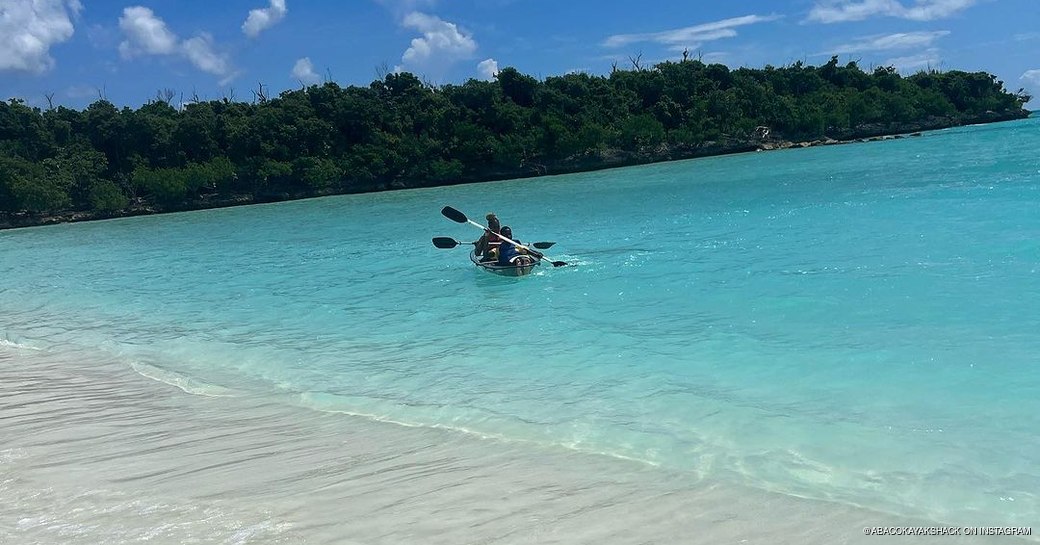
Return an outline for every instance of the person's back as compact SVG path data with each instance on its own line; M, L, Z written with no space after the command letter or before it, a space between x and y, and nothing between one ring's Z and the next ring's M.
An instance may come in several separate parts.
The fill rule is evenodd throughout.
M480 238L475 243L474 253L478 256L484 256L492 259L502 241L499 236L500 226L499 218L493 213L489 213L485 216L488 222L488 227Z

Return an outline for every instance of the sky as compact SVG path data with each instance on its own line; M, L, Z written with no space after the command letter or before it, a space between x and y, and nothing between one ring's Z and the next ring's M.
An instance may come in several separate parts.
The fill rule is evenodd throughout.
M894 66L906 75L921 69L984 71L996 74L1012 92L1022 88L1040 98L1040 0L745 0L741 1L469 0L0 0L0 98L18 97L35 106L58 105L81 108L102 97L120 106L136 107L155 98L160 91L171 90L176 101L219 99L251 100L262 84L266 96L310 84L333 80L341 85L366 85L392 71L411 71L432 84L462 83L471 78L492 79L497 70L510 66L540 78L577 71L607 75L615 64L622 68L680 59L685 49L691 57L738 67L782 66L799 61L818 66L838 54L840 62L856 61L864 68ZM1040 107L1038 97L1026 107Z

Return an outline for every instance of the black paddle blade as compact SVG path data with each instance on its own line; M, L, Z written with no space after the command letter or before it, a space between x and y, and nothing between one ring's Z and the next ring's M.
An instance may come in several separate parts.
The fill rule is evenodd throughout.
M561 261L553 261L547 260L545 255L533 250L529 250L530 255L534 256L541 261L545 260L550 262L554 267L559 267L566 266L568 263Z
M539 249L548 249L552 247L555 243L556 242L536 242L532 244L533 247Z
M553 267L561 267L569 265L567 262L559 261L554 261L546 259L544 255L536 254L532 252L532 255L536 255L540 261L545 261L551 263Z
M437 248L446 249L454 248L461 243L449 237L434 237L432 240L433 243Z
M466 215L459 211L449 206L445 206L441 212L447 218L458 223L467 223L467 219Z

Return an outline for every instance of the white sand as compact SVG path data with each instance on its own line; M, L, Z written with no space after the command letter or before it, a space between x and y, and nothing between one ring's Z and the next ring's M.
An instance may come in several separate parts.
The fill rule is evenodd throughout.
M540 544L687 543L840 544L1022 543L1006 536L983 538L863 536L863 526L937 525L840 505L703 482L631 462L599 456L475 438L451 431L407 427L297 408L268 399L196 396L144 377L117 362L73 362L70 356L0 345L0 543L133 543Z

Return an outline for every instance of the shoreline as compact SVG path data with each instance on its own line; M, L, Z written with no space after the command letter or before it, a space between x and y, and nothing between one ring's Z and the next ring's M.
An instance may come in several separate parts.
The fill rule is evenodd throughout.
M1040 229L1040 185L1029 150L1040 137L1034 121L941 131L900 143L760 156L753 154L493 185L359 196L0 235L9 284L0 297L0 495L0 542L68 543L133 542L154 534L153 543L471 543L874 542L851 536L864 527L1030 525L1040 517L1033 452L1040 451L1040 403L1030 386L1040 383L1040 370L1030 368L1040 316L1020 294L1040 290L1028 235ZM430 201L445 197L465 210L490 197L509 204L533 197L545 204L511 213L533 240L571 232L562 257L579 263L523 284L493 280L457 260L462 254L425 250L436 262L405 276L388 272L415 265L412 236L387 241L384 234L451 225L429 214ZM504 324L510 335L487 334L489 324ZM546 213L556 218L554 227L536 227ZM643 461L639 464L605 459L599 453ZM964 293L975 294L980 303L964 306Z
M810 543L872 543L878 539L899 543L1029 543L1027 539L1006 537L864 536L863 527L950 526L832 502L805 499L713 481L600 456L476 439L450 430L413 428L286 405L261 397L216 398L194 395L137 373L115 360L82 361L83 353L24 350L0 345L0 366L7 380L0 384L0 405L7 417L0 424L7 440L0 452L0 489L9 500L0 510L0 537L16 542L92 543L105 536L129 542L147 537L154 543L205 542L270 543L618 543L674 542L677 536L689 542Z
M296 194L277 193L256 195L206 196L186 207L165 208L139 203L116 213L102 213L75 211L36 216L23 213L11 214L0 213L0 230L25 228L60 224L233 207L343 195L481 183L598 171L635 166L754 152L873 142L923 136L925 132L964 126L1022 120L1033 115L1028 110L1000 112L987 112L978 116L934 117L911 123L874 124L840 131L832 131L830 136L804 141L793 141L770 135L768 130L751 138L724 140L720 142L707 142L698 146L674 146L662 145L652 149L636 151L609 150L591 151L550 164L528 163L508 172L485 172L449 182L409 184L400 181L384 182L350 191L311 192Z

